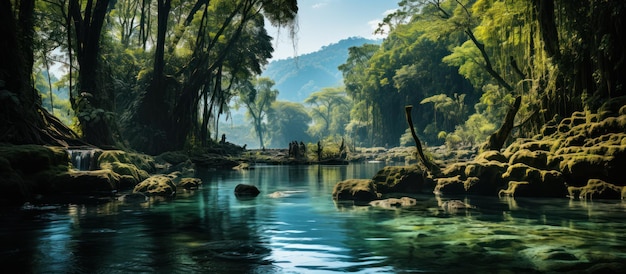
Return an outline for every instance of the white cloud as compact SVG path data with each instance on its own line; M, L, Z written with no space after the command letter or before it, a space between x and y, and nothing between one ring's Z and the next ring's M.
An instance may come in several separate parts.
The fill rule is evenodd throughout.
M368 21L368 24L372 32L372 36L371 37L375 39L385 38L387 35L389 31L389 27L385 24L382 28L384 33L375 33L375 31L379 28L379 24L382 23L382 19L376 19ZM391 14L397 10L398 9L388 9L382 13L383 17L385 17L390 14Z
M371 31L371 38L375 39L384 38L387 36L388 32L388 26L383 26L384 33L383 34L377 33L374 32L378 29L379 25L382 21L383 20L376 19L375 20L371 20L367 23L370 27Z
M385 13L384 11L382 15L386 16L395 12L396 11L398 10L396 9L389 9L385 11Z
M326 2L318 2L320 3L316 3L311 6L314 9L316 9L324 7L328 5L328 3Z

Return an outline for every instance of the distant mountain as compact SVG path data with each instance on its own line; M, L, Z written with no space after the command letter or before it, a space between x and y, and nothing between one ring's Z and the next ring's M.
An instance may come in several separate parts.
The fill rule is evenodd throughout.
M297 57L273 61L268 64L261 76L270 78L275 81L275 88L279 91L278 100L282 100L296 102L302 102L313 92L318 91L325 87L331 87L341 85L343 81L342 73L336 68L347 60L349 47L360 46L364 44L380 44L383 40L374 40L357 37L351 37L323 47L318 51L312 53L301 55Z

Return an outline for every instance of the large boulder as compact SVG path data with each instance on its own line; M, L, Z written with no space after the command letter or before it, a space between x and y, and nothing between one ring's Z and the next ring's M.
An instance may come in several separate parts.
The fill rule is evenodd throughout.
M153 175L135 186L133 192L137 192L142 193L148 196L163 196L167 197L172 196L176 193L176 186L169 176L162 175Z
M376 187L377 192L384 194L389 193L415 193L420 192L428 180L424 171L416 165L409 166L387 166L380 170L373 176L372 180Z
M151 156L143 154L126 152L121 150L105 150L98 158L98 162L101 168L108 168L107 163L121 163L125 164L132 165L138 170L142 170L148 173L152 173L156 171L156 164L155 160Z
M347 179L336 184L333 190L332 196L334 200L340 201L343 200L349 200L353 201L357 203L367 203L374 200L378 199L380 196L376 189L376 186L372 180L368 179Z
M121 150L104 150L98 158L98 162L99 168L104 170L107 169L112 171L120 175L122 179L120 184L118 187L122 190L133 189L136 185L150 177L149 173L156 171L156 165L154 160L152 157L143 154L126 152Z
M238 197L254 197L258 196L259 193L260 195L260 191L256 186L247 184L239 184L235 187L234 192L234 194Z
M119 185L122 178L116 173L110 170L103 169L105 170L79 171L70 170L54 177L51 186L50 193L79 194L84 194L100 192L105 194L110 193L119 189Z
M2 190L0 196L0 204L20 204L33 199L36 196L40 194L49 194L53 190L52 185L59 174L63 174L69 171L70 160L66 149L62 147L56 147L36 145L10 145L2 144L0 147L0 189Z

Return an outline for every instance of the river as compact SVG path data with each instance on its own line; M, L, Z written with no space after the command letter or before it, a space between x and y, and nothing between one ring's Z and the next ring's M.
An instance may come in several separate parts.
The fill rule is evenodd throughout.
M419 201L416 206L399 209L386 209L335 203L331 198L332 189L338 181L350 178L370 178L384 165L380 164L352 164L344 166L258 166L254 169L241 171L199 171L197 176L203 180L203 188L193 191L180 191L174 199L156 199L143 203L115 202L85 205L79 204L32 206L0 209L0 260L5 269L14 269L13 273L486 273L609 271L623 271L626 258L626 203L613 200L580 201L567 199L474 197L442 197L439 201L431 194L411 195ZM238 183L254 184L262 191L256 198L238 199L232 192ZM437 204L448 199L460 199L476 208L452 212L442 211Z

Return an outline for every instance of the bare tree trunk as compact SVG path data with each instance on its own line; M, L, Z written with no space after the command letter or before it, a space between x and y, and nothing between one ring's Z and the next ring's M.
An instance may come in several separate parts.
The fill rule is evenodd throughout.
M411 113L412 107L410 104L409 106L405 106L406 118L408 123L411 130L412 136L415 142L416 148L421 161L428 170L431 171L433 166L430 162L425 156L422 149L421 142L415 132L415 131L412 120Z
M515 100L514 104L509 110L506 115L503 123L501 127L494 133L490 135L489 139L485 145L483 146L483 150L495 150L499 151L504 144L514 126L514 118L520 107L521 101L521 96L517 96Z

